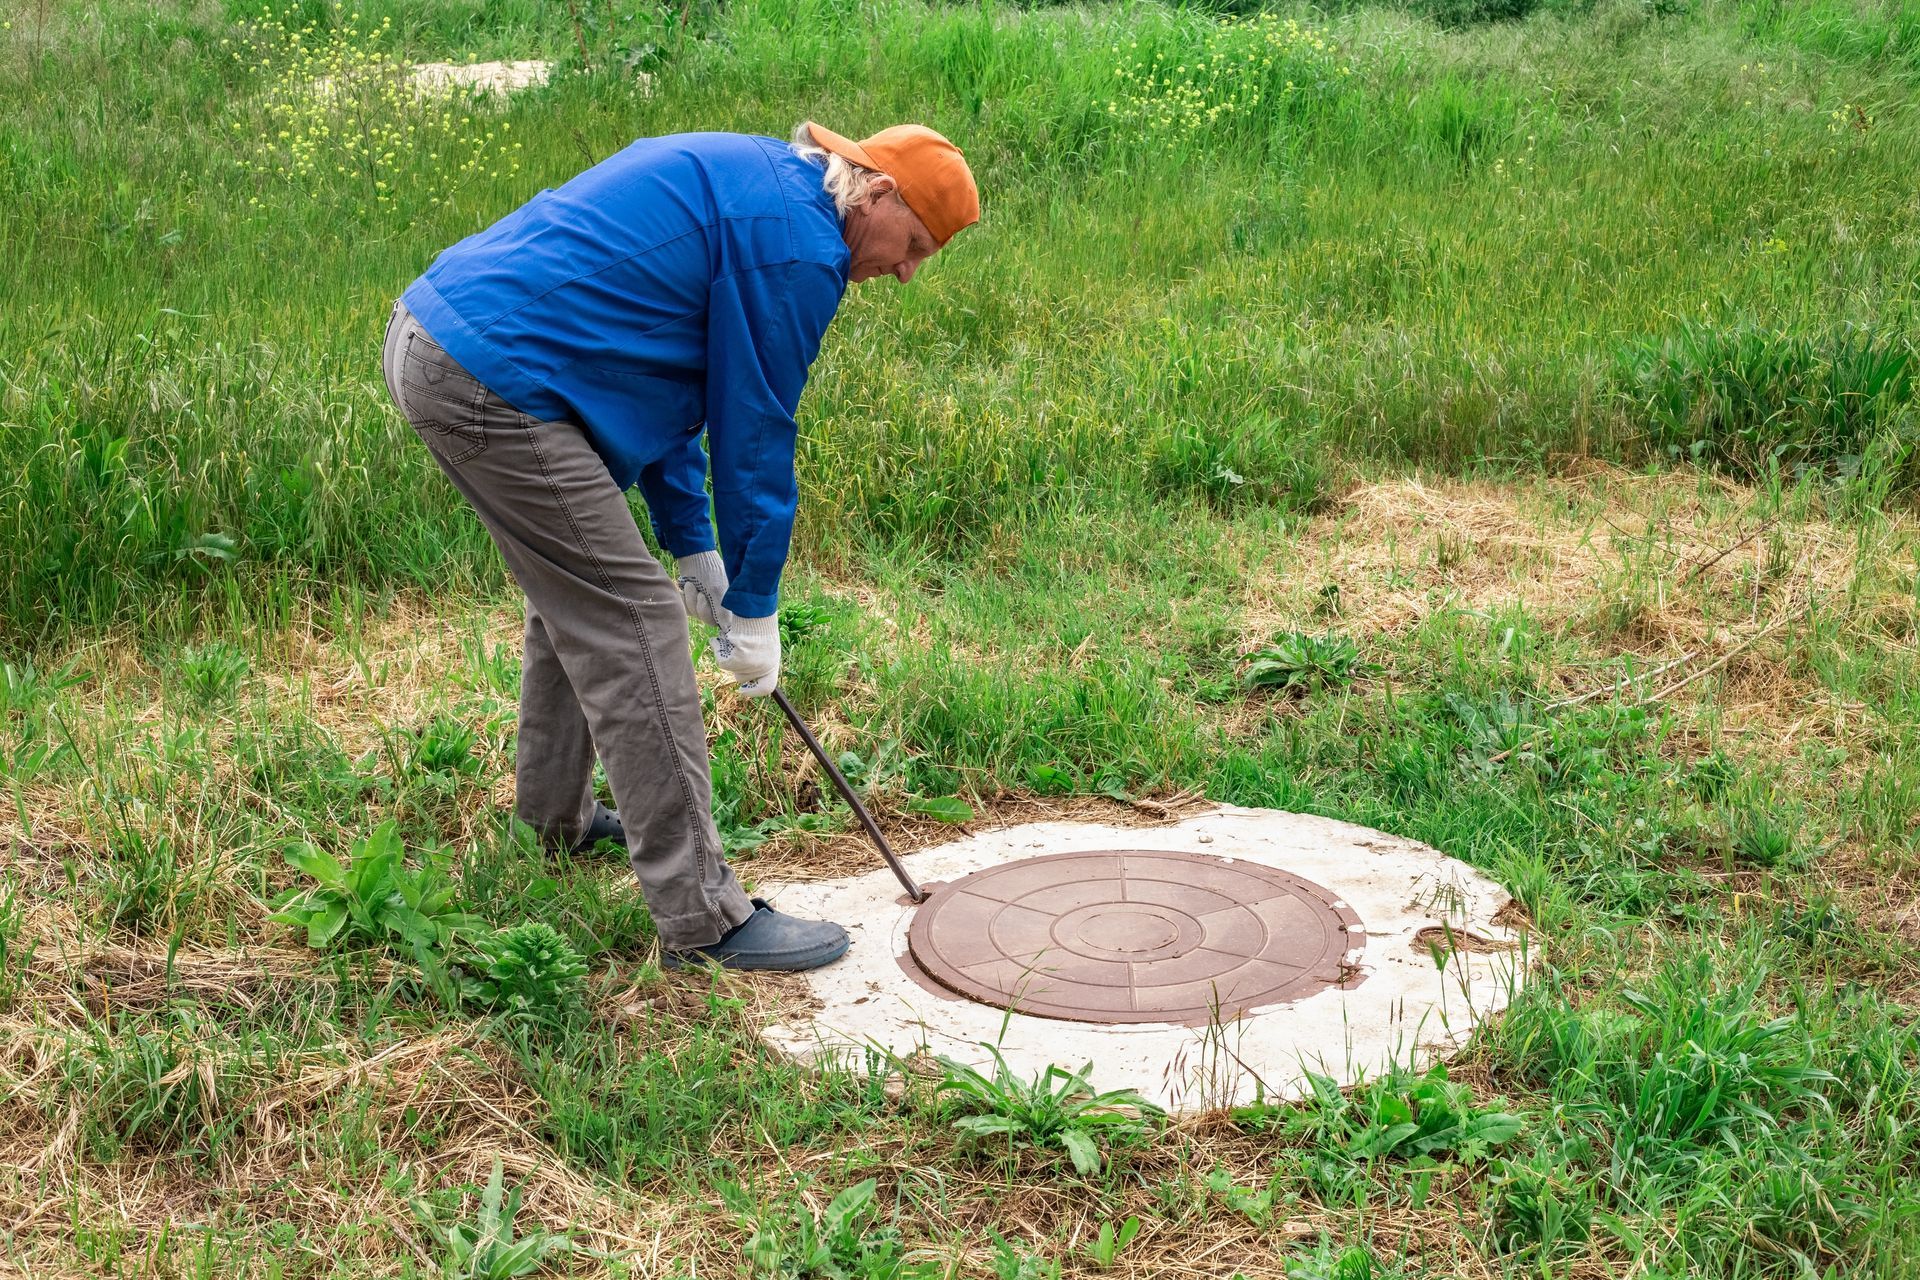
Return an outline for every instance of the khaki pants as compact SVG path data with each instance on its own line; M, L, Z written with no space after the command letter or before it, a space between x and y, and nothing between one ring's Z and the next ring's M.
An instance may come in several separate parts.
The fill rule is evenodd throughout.
M384 373L393 400L488 529L527 601L516 773L518 816L544 835L576 839L593 814L592 767L597 749L627 833L630 859L663 945L676 950L711 943L754 910L725 860L712 815L709 764L685 613L677 585L646 547L623 495L577 425L523 415L482 386L447 354L402 305L396 304L385 343Z

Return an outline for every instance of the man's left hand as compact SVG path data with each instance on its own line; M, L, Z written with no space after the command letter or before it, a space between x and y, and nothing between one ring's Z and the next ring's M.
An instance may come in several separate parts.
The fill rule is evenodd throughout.
M761 618L742 618L723 612L720 633L713 641L711 648L718 664L738 681L738 692L745 697L757 697L769 695L777 685L781 655L778 615Z

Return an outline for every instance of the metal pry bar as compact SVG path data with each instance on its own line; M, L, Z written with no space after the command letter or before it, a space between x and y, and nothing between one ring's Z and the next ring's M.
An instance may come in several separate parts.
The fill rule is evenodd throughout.
M831 778L841 796L849 805L889 867L904 888L909 899L916 904L924 902L929 894L919 888L890 846L874 820L816 737L802 721L782 690L776 686L771 695L790 723Z

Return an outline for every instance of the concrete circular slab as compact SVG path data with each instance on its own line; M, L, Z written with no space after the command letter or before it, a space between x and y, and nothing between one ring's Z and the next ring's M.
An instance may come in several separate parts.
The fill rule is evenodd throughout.
M986 867L942 888L916 912L908 931L909 964L958 994L1026 1014L1098 1023L1157 1022L1203 1025L1343 982L1365 943L1359 918L1322 887L1280 870L1196 853L1148 850L1101 851L1049 855Z
M1276 811L1223 807L1153 829L1047 822L985 833L911 855L910 867L923 884L935 884L928 904L914 908L886 869L830 881L759 888L785 912L840 921L854 938L847 957L803 977L812 1001L764 1031L769 1042L804 1059L833 1054L861 1067L870 1049L902 1057L926 1051L984 1067L993 1043L1020 1074L1092 1062L1099 1087L1130 1087L1179 1112L1304 1094L1309 1072L1347 1084L1397 1065L1422 1066L1461 1047L1479 1020L1504 1008L1527 974L1524 937L1496 919L1510 900L1497 884L1469 866L1410 840L1336 820ZM978 902L1032 897L1017 882L979 874L994 869L1047 880L1055 867L1097 871L1095 897L1073 902L1068 888L1041 895L1060 955L1106 963L1154 965L1185 944L1188 929L1219 924L1223 938L1231 917L1196 908L1212 899L1152 903L1172 910L1114 909L1112 860L1147 859L1160 878L1195 854L1209 867L1207 874L1179 872L1179 884L1210 891L1225 883L1239 889L1221 896L1271 904L1280 924L1269 935L1329 928L1314 903L1346 929L1336 972L1324 949L1303 965L1300 950L1276 951L1272 963L1317 974L1301 987L1266 970L1219 1011L1127 1009L1144 1017L1111 1024L1064 1020L1033 1005L1034 986L1053 980L1042 957L1009 1010L983 1001L1017 981L998 971L974 974L976 1000L919 971L911 935L935 933L948 910L959 929L932 954L965 961L994 949L1016 966L1034 945L1030 919L976 942ZM1256 955L1249 944L1228 953Z

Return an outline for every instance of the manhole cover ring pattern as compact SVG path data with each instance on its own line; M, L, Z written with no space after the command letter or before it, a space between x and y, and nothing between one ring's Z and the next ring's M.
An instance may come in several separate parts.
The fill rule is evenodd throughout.
M1089 1022L1206 1024L1352 982L1365 934L1358 916L1325 887L1280 869L1198 853L1151 850L1102 850L1038 856L983 869L940 887L916 913L908 930L909 964L942 988L984 1003L1034 1016Z

